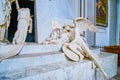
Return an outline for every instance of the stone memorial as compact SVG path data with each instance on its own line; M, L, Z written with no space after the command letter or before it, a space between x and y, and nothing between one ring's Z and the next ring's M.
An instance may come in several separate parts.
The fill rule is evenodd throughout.
M37 43L25 43L25 40L27 33L26 33L29 28L30 32L31 32L32 27L27 27L30 25L31 21L29 11L29 9L25 8L20 8L18 0L16 0L16 4L18 11L18 16L20 16L18 19L18 27L25 28L23 29L18 28L15 34L15 36L13 40L13 44L0 44L0 80L7 80L5 79L12 80L62 80L106 80L111 78L117 74L117 55L115 54L109 54L104 52L100 52L100 50L99 49L95 49L91 50L88 46L86 41L85 38L82 33L88 29L95 32L97 31L96 27L88 20L84 18L79 17L75 18L69 2L69 0L35 0L35 9L36 33L36 37ZM23 22L20 20L21 19L26 20ZM24 37L21 39L17 39L20 37ZM74 61L71 61L67 58L69 58ZM19 11L20 9L20 14L19 15ZM24 35L21 34L22 32ZM19 37L15 38L17 36ZM20 26L23 25L22 27Z

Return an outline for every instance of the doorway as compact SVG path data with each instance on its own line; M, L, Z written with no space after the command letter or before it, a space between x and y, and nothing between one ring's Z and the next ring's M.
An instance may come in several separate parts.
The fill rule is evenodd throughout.
M30 11L32 18L33 22L33 26L32 33L28 33L26 38L26 42L35 42L35 27L34 22L35 24L34 20L35 22L34 17L34 0L18 0L20 7L21 8L29 8L30 10ZM10 25L8 29L8 39L11 43L12 42L14 35L17 29L17 19L18 11L17 13L15 2L13 2L11 6L12 8L11 16L11 20Z

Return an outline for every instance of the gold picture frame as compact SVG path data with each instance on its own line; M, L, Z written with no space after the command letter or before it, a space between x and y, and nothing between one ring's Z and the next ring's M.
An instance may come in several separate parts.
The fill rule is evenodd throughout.
M103 27L107 27L108 21L108 0L96 0L96 25Z

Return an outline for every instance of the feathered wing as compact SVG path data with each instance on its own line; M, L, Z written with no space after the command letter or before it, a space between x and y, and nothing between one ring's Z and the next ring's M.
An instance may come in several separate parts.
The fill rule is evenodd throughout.
M79 25L82 31L86 31L89 30L94 32L98 32L98 29L93 25L91 21L85 18L79 17L74 20L75 24L78 24L78 27Z
M94 32L98 32L98 29L94 26L90 20L86 20L88 25L88 28L89 30Z

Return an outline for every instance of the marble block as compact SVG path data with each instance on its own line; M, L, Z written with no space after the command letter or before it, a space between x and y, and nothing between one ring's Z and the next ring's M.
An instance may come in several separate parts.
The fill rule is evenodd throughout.
M61 51L61 49L62 45L60 44L54 44L44 45L34 44L30 44L28 45L24 45L20 53L21 54L28 54L35 53L33 54L38 53L44 53L48 52ZM91 51L95 54L100 54L100 49L98 48L92 48Z
M58 44L51 44L47 45L33 44L25 44L19 54L28 54L35 53L33 54L38 53L44 53L48 52L61 51L61 49L62 45ZM1 53L5 52L9 52L7 51L12 47L14 46L12 45L1 45L0 47L0 51ZM100 49L96 48L92 48L94 49L91 49L93 53L98 54L100 53Z
M35 53L33 54L38 53L42 53L49 52L60 51L61 49L61 45L57 44L44 45L38 44L25 44L19 54L28 54ZM9 44L11 45L1 45L0 48L0 54L3 53L7 52L15 45Z
M45 65L32 67L21 69L23 70L18 70L10 72L6 72L2 75L3 74L0 74L0 78L1 80L4 79L9 79L13 80L11 79L15 80L13 79L18 80L16 79L21 80L85 80L90 79L88 80L93 80L94 76L94 69L91 68L91 66L92 62L87 60L82 61L84 62L78 63L80 62L76 62L66 61L57 63ZM7 75L4 75L5 74Z
M57 44L44 45L36 44L27 44L29 45L24 45L23 49L21 50L20 54L28 54L35 53L33 54L38 53L44 53L49 52L60 51L61 49L61 45Z
M1 73L0 74L0 80L106 80L100 71L95 69L92 69L92 61L88 60L84 60L81 62L74 62L66 60L67 61L61 61L53 63L50 63L42 65L32 65L28 67L20 69L18 69L10 71L5 71ZM110 54L103 52L99 54L99 58L98 58L105 71L109 76L110 78L116 75L117 73L117 55L115 54Z
M118 55L116 54L109 53L105 52L101 52L100 56L99 54L100 60L100 62L103 67L105 71L111 79L113 77L117 74L117 67ZM105 78L101 76L103 75L98 71L96 72L97 76L98 79L96 80L105 80L107 79L103 79Z
M89 49L91 50L93 54L95 54L99 55L100 53L100 49L98 48L91 48L93 49Z
M0 73L7 72L15 70L24 68L32 66L42 65L56 63L62 61L66 61L67 59L64 55L63 53L59 52L48 52L50 53L46 52L46 53L41 54L43 53L33 54L35 53L31 54L21 54L4 60L0 63Z

